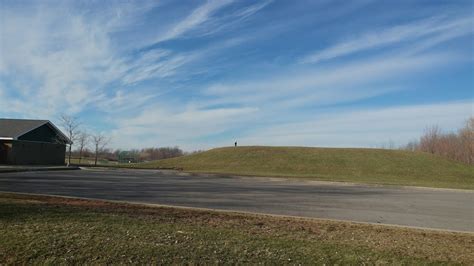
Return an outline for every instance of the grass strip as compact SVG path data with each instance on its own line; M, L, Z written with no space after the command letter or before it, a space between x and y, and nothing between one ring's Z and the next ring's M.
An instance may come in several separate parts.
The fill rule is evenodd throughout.
M255 263L278 264L396 264L447 263L474 264L474 234L437 231L310 219L304 219L220 212L164 207L160 207L66 198L7 193L0 193L0 264L54 264L87 263L112 264L125 263L142 264L146 263L167 264L187 263L214 264Z

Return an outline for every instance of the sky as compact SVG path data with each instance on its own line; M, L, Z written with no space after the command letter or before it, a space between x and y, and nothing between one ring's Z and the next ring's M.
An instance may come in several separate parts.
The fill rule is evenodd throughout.
M233 145L235 140L241 145L352 147L380 147L388 144L401 145L418 138L428 126L436 124L448 132L460 127L474 113L474 2L459 0L342 1L230 0L187 1L103 0L52 1L0 0L0 118L47 119L58 125L61 114L77 117L85 131L110 135L110 148L123 149L151 147L178 146L187 151Z

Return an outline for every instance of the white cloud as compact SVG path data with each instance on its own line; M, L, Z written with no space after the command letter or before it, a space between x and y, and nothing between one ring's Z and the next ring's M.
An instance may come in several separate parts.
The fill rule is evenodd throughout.
M111 95L100 94L95 97L94 101L98 103L97 106L100 110L109 114L113 114L118 115L125 112L134 112L138 108L142 107L147 103L159 96L159 93L147 93L139 91L128 91L123 89L119 89Z
M125 69L123 77L121 79L124 85L134 84L148 79L165 78L173 76L185 72L185 76L189 77L191 74L198 73L202 71L209 71L209 69L194 69L190 70L188 66L201 61L208 60L225 49L234 46L241 44L246 38L233 38L218 42L217 42L204 48L195 50L188 52L181 52L179 53L161 49L156 49L146 52L139 57L123 64ZM184 72L182 69L186 67L188 67Z
M263 9L273 2L273 0L268 0L264 1L261 1L255 4L238 9L234 12L230 12L225 16L209 19L204 23L192 30L199 35L204 36L214 34L218 32L228 32L233 30L237 27L243 25L246 20L248 20L261 10ZM268 33L267 31L261 31L263 32Z
M160 49L157 49L146 52L128 64L127 70L123 77L121 78L124 85L135 83L152 78L159 77L163 78L174 74L177 69L188 62L193 60L193 56L186 56L181 54L173 55L171 51Z
M450 131L462 127L465 120L470 116L474 115L474 102L470 101L452 102L436 104L401 106L397 106L385 108L359 109L334 114L330 113L320 113L302 121L291 123L285 123L262 128L250 132L245 136L239 138L242 145L289 145L339 147L375 147L382 144L386 144L390 141L397 145L402 145L420 137L426 127L432 125L438 125L442 128Z
M249 6L235 13L234 16L240 19L244 19L251 16L267 6L268 5L274 1L272 0L267 0L265 1L261 1L256 4Z
M234 1L232 0L208 0L206 3L193 10L193 12L181 21L173 26L162 35L158 37L155 41L155 43L177 38L190 31L194 29L205 22L211 17L213 13L222 8L228 5Z
M219 108L210 110L198 109L191 107L182 111L172 110L168 108L150 107L134 118L121 118L115 120L116 129L112 131L112 147L121 148L131 148L155 146L172 146L177 145L189 151L231 145L236 138L241 145L309 146L334 147L378 147L392 143L396 145L402 145L419 138L425 128L430 125L438 125L442 128L449 131L459 129L468 117L474 115L474 102L468 101L433 104L398 106L375 108L360 108L336 112L328 111L319 111L297 117L292 117L293 122L270 121L254 124L265 110L251 107L235 108ZM224 139L208 139L207 137L229 131L233 132Z
M97 106L101 109L107 108L116 110L123 109L111 106L118 103L116 99L118 93L107 87L110 83L122 80L124 85L144 80L153 76L164 77L172 75L176 69L192 59L193 57L177 54L170 57L172 51L157 49L147 52L137 59L130 60L129 52L121 53L114 49L110 34L115 30L120 29L133 22L136 17L152 7L151 3L142 8L119 4L99 12L95 9L90 12L74 10L72 6L64 4L56 6L37 6L20 10L5 8L0 11L2 22L0 26L1 39L0 75L7 78L9 92L15 90L17 92L7 94L3 110L9 110L9 114L38 118L53 117L60 113L76 114L89 107ZM144 97L131 97L129 106L139 106ZM128 91L127 95L135 95ZM14 96L21 93L21 97Z
M263 69L257 78L248 78L238 69L246 67L229 59L240 61L240 54L229 56L227 48L263 38L276 37L282 30L280 23L268 23L276 28L270 33L268 24L249 27L240 37L231 29L269 5L273 1L266 1L244 5L233 5L231 0L221 1L211 0L198 7L174 25L168 21L160 22L159 15L148 21L148 11L157 6L156 1L142 2L105 3L103 7L77 8L82 2L65 2L56 6L47 5L27 6L12 11L7 5L0 10L0 78L0 115L52 119L61 112L78 115L81 111L97 112L106 117L96 119L100 129L108 129L101 122L114 125L112 146L123 148L162 145L178 145L190 149L222 145L219 141L206 142L215 134L230 135L260 127L253 138L248 135L241 141L254 144L305 145L366 145L368 137L381 138L388 132L388 125L380 122L392 112L404 114L390 130L400 130L398 137L415 135L404 127L430 124L429 109L400 107L384 110L371 110L324 117L307 117L300 109L355 101L405 89L403 81L441 66L447 66L455 59L452 54L432 53L420 53L440 43L472 32L472 19L461 18L450 21L443 19L430 19L366 34L317 52L305 59L315 62L410 40L408 53L377 56L321 68L316 65L289 65ZM215 35L199 44L207 46L192 50L195 46L189 43L178 47L162 43L152 47L148 44L174 39L209 35L219 31L233 39ZM212 73L212 68L222 67L223 61L237 68L234 74L230 68L217 85L202 85ZM450 114L439 125L449 125L447 121L458 121L462 113L452 105L435 105ZM409 116L407 110L424 114L419 120L402 124L403 119ZM357 131L357 123L374 123L373 131ZM300 25L285 22L285 32ZM192 89L191 93L170 92L177 89ZM251 51L245 54L247 61L253 63ZM288 120L302 119L298 123L286 124ZM316 128L321 125L328 130L305 130ZM432 117L439 117L441 113L435 110ZM218 13L225 9L225 17ZM192 84L192 78L197 78L198 82ZM273 123L285 122L279 127ZM225 80L230 76L236 79Z
M168 106L162 107L153 105L145 109L139 114L133 117L119 118L114 119L116 127L112 132L113 145L117 147L128 148L135 147L160 146L178 145L184 148L193 149L203 147L199 139L214 134L218 134L236 127L243 126L241 125L260 110L251 107L235 108L198 109L192 106L188 106L183 110L179 110ZM133 141L134 140L139 140L139 142Z
M306 63L314 63L371 49L377 48L407 41L411 41L415 44L417 40L422 41L426 38L434 38L436 41L429 42L432 45L460 36L473 33L472 26L473 21L472 17L462 17L451 20L436 18L427 19L378 31L363 34L352 39L346 40L322 50L308 55L302 58L299 62ZM413 49L412 44L405 48L409 51ZM426 49L432 46L426 45L422 48ZM416 51L419 51L421 47L415 47ZM438 38L440 34L444 38Z
M425 54L420 56L402 57L380 57L339 65L329 68L315 68L302 71L289 68L285 73L274 74L270 77L259 80L240 81L228 84L216 84L205 89L204 93L210 97L210 104L223 104L227 103L275 105L279 103L279 107L301 106L307 104L318 105L348 102L383 94L391 91L400 89L400 85L396 87L396 80L402 76L406 78L412 76L421 71L431 70L438 66L447 64L455 59L449 54ZM379 83L387 84L388 81L393 81L390 86L385 85L381 86Z
M135 95L128 87L142 81L154 78L168 78L178 73L185 66L200 59L208 57L223 49L241 43L240 38L221 41L202 49L189 52L177 52L167 49L155 49L143 52L141 56L135 57L136 50L123 50L122 43L113 43L121 39L113 38L118 31L127 32L140 26L139 18L158 5L153 1L147 1L138 5L125 2L111 5L105 2L101 8L87 5L78 7L81 3L72 2L62 3L55 6L39 4L21 8L2 5L0 31L2 38L0 44L0 75L6 78L4 83L8 82L9 92L16 91L5 95L3 110L9 110L9 115L33 117L52 117L61 112L75 114L89 107L96 107L103 109L121 110L120 106L113 107L119 102L116 98L120 95ZM163 39L177 38L208 21L216 11L230 4L233 1L207 1L179 23L169 28ZM129 97L130 106L139 106L148 97ZM136 40L132 46L124 45L130 49L137 49L136 43L144 45L142 40ZM109 87L111 82L117 84L121 91L117 94L116 89ZM155 85L156 91L153 95L159 94L159 87ZM254 7L254 12L263 7Z
M136 19L135 15L141 14L150 8L136 8L126 5L114 5L112 10L104 10L91 17L88 12L71 11L69 5L38 7L30 9L26 8L20 13L16 10L3 9L0 13L2 18L1 37L0 75L10 78L8 91L16 90L15 93L4 94L3 110L9 110L9 115L36 118L51 118L61 113L76 114L89 107L96 107L101 110L109 112L113 110L117 112L127 109L138 108L141 104L161 93L157 92L151 93L129 91L128 85L154 77L164 78L173 75L179 68L195 59L197 55L186 53L174 53L170 50L156 49L144 52L137 58L128 51L124 53L115 50L110 37L111 32L125 27ZM114 82L119 84L119 89L111 88L107 85ZM14 96L21 93L21 97ZM127 102L124 107L125 97ZM118 15L112 11L118 11Z
M8 89L21 91L22 97L18 104L12 104L15 100L7 101L7 109L14 113L36 117L51 117L59 112L76 113L93 101L93 96L97 95L106 83L117 77L109 71L109 65L113 65L115 55L111 49L106 27L99 26L79 14L72 14L65 6L59 6L52 8L39 7L30 9L26 9L19 13L15 10L3 9L0 14L3 18L1 27L2 43L0 61L0 74L10 80L9 86L25 84L30 84L25 87L12 87Z

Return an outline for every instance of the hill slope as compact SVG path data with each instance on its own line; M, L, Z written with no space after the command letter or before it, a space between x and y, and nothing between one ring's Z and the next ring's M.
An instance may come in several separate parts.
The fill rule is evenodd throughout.
M135 165L139 167L152 168L177 168L185 171L257 176L293 177L308 178L320 180L402 185L436 187L474 189L474 167L435 156L430 154L396 150L366 149L338 148L281 147L248 146L250 147L233 147L219 148L197 154Z

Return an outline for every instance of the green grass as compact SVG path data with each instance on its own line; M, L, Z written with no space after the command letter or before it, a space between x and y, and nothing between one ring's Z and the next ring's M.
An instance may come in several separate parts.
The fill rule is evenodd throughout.
M469 265L474 264L474 234L445 232L353 223L266 216L159 207L63 198L0 193L0 265L9 264L161 264L251 264L261 263L273 265L288 264L302 264L309 265L320 264L398 264L459 263Z
M205 152L187 156L133 165L132 167L153 168L173 168L191 172L232 174L239 175L310 178L317 180L381 184L451 188L474 189L474 166L448 160L431 154L398 150L333 148L283 147L267 147L252 146L248 147L240 147L218 148Z

